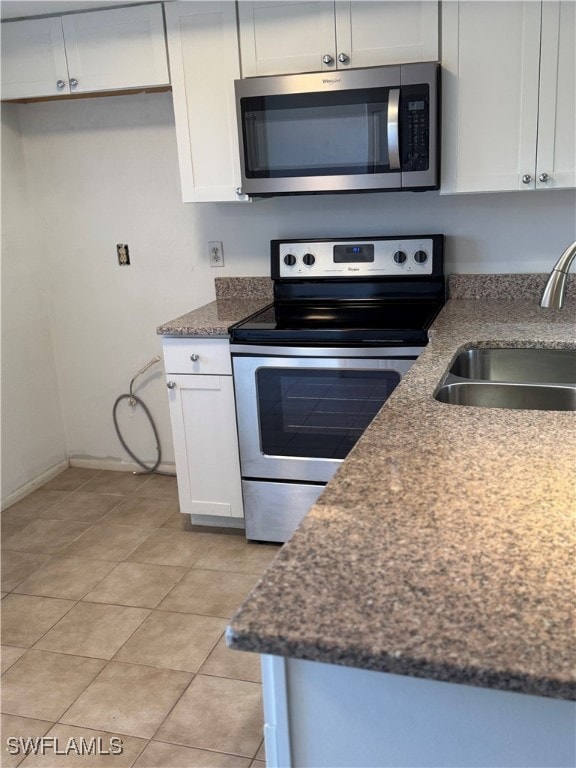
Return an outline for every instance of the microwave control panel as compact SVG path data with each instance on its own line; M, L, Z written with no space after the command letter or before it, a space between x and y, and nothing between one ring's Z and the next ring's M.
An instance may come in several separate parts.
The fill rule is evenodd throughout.
M317 279L334 277L357 278L428 276L442 274L442 250L443 236L439 235L422 236L344 239L338 240L316 240L272 241L271 246L272 267L271 272L273 278Z
M404 86L402 90L402 100L400 105L401 117L401 137L402 171L427 171L430 163L429 143L430 139L430 130L429 87L425 85L415 86Z

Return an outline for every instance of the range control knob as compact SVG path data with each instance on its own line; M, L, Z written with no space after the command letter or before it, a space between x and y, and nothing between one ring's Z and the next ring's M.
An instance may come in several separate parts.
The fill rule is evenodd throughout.
M284 263L288 266L294 266L296 262L296 258L293 254L289 253L284 256Z
M427 252L422 250L419 250L414 253L414 261L419 264L423 264L428 260L428 256Z
M399 264L403 264L407 261L407 256L405 252L400 250L397 250L393 255L393 259L395 263Z
M303 257L303 263L307 266L312 266L315 262L316 260L314 255L310 253L306 253Z

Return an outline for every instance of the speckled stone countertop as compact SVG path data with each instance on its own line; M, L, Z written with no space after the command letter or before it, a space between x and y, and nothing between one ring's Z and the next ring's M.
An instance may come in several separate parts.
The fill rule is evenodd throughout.
M226 635L230 645L239 649L563 699L576 699L574 612L575 598L576 414L567 412L524 411L447 405L436 401L432 395L456 352L474 345L511 346L539 345L576 348L576 304L572 298L561 311L540 309L537 298L541 285L496 282L479 293L456 278L450 295L479 295L482 299L452 298L435 322L428 347L384 406L307 516L232 620ZM523 296L513 302L495 296Z
M215 278L216 301L210 303L176 318L158 327L156 332L160 335L189 337L194 336L217 336L226 337L230 326L254 313L272 301L272 281L265 277L228 277L230 278Z

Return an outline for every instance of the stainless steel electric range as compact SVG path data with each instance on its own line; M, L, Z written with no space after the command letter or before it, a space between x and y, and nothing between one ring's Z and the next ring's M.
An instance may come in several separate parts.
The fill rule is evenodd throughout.
M247 539L285 542L428 342L427 330L445 302L445 283L443 271L443 234L330 239L280 240L271 241L271 274L274 281L274 303L230 328Z

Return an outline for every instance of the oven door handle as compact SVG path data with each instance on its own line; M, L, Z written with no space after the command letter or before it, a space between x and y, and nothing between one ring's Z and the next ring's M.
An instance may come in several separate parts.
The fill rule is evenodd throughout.
M318 359L323 358L346 359L367 359L378 358L394 360L416 359L424 350L424 346L386 346L385 342L381 347L372 346L356 347L333 347L313 346L301 347L288 345L284 346L236 343L232 342L229 348L234 358L274 357L280 360L294 358L313 358ZM280 363L276 366L282 367Z
M387 133L388 145L389 165L391 170L400 170L399 131L399 108L400 88L394 88L389 91L388 107L387 114Z

